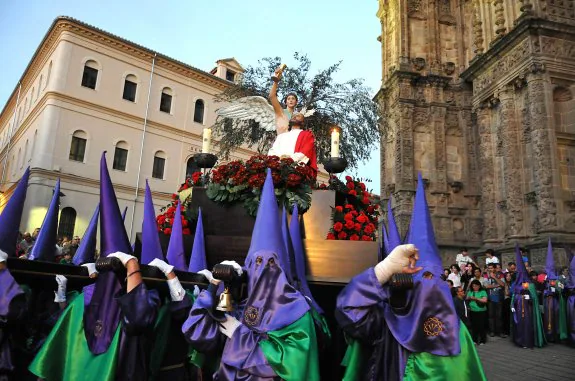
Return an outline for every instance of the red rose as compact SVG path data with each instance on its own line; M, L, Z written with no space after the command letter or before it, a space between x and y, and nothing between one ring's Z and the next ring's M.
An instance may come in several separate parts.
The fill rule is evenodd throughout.
M365 196L362 200L362 202L364 205L368 205L369 203L369 199L366 197Z
M327 239L330 240L335 240L336 237L335 236L333 233L328 233L327 235Z
M358 212L354 210L354 211L349 212L355 217L358 216Z
M352 213L347 213L344 215L344 219L347 220L353 220L353 216Z
M345 210L346 209L354 210L354 206L350 204L346 204L345 206Z
M368 225L364 228L364 233L368 234L372 234L374 230L370 225L372 224Z
M370 214L372 214L374 211L375 210L373 205L371 205L367 207L367 212Z
M361 225L360 223L356 223L355 222L354 227L357 232L360 232L361 230Z
M335 209L336 211L341 213L342 211L343 213L343 208L340 206L336 206Z
M362 241L372 241L372 238L370 236L364 235L361 238Z
M363 214L360 214L356 219L357 222L362 223L362 224L367 222L368 221L367 217Z
M362 182L360 182L359 185L364 192L366 189L366 187L364 183Z
M340 222L336 222L333 227L333 229L337 232L341 232L341 231L343 228L343 224Z
M338 233L337 238L341 240L343 240L347 238L347 234L344 232L342 231Z
M181 188L181 190L184 190L189 188L189 185L186 183L185 182Z
M182 231L183 234L186 235L190 235L191 233L190 229L186 228L185 227Z
M188 222L183 216L182 219L182 225L183 227L187 227L188 226Z
M354 234L350 236L350 240L355 241L359 241L359 237L360 238L357 234Z
M345 178L347 182L352 182L353 181L352 177L348 176L345 177Z
M172 194L172 198L173 200L177 200L178 198L179 197L177 193L173 193L175 194Z
M171 228L165 228L164 230L164 234L166 235L170 235L172 230Z
M353 221L354 220L346 220L345 227L348 229L353 229L355 225Z
M354 196L357 196L357 192L355 190L351 190L347 193Z
M353 182L348 182L346 185L348 189L352 190L355 189L355 186Z

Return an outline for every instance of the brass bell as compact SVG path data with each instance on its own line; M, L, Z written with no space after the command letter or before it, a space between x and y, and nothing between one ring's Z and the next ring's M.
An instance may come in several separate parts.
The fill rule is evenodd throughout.
M220 294L219 301L218 306L217 304L216 310L226 312L231 312L234 310L233 303L233 299L228 287L224 287L224 292Z

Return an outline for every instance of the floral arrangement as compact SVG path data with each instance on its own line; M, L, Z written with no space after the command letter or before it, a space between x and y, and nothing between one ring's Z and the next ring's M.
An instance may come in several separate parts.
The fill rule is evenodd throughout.
M329 180L329 185L319 186L319 189L331 189L336 190L341 197L336 197L336 205L332 210L332 217L333 225L326 237L329 240L334 240L375 241L378 223L379 211L379 199L368 191L364 182L360 179L355 180L350 176L345 177L346 183L333 176Z
M191 176L186 178L185 182L181 184L176 193L172 194L172 201L166 206L160 209L161 213L156 218L159 232L160 231L167 235L171 234L176 209L178 200L180 200L181 206L181 214L183 235L190 235L192 231L191 226L192 222L197 219L197 213L194 213L190 206L191 198L188 190L195 186L201 186L205 180L204 175L200 172L194 172Z
M316 179L316 172L308 166L295 162L290 158L281 158L277 156L257 155L244 162L237 160L219 166L212 171L210 183L207 188L207 196L213 201L226 204L230 204L238 202L243 202L245 208L249 215L256 216L262 189L265 180L267 168L271 169L276 197L280 206L285 206L288 210L296 203L300 211L304 212L310 207L312 187Z

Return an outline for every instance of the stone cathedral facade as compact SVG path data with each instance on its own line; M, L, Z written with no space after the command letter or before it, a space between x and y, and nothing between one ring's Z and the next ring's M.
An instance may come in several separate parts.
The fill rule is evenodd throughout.
M504 262L511 259L515 242L530 249L533 265L544 265L547 238L552 237L560 264L567 263L567 254L558 247L575 245L575 0L380 0L377 15L381 23L382 86L375 98L381 108L381 193L384 199L392 199L394 213L403 232L407 231L418 171L422 172L438 241L445 263L450 263L463 245L478 253L490 247L502 252Z

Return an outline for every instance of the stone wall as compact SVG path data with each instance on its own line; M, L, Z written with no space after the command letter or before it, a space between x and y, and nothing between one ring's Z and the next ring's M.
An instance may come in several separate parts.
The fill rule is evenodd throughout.
M438 0L380 0L378 15L382 26L382 87L376 97L382 109L381 172L381 193L384 200L392 198L392 206L402 232L407 231L418 170L422 173L438 242L446 264L451 262L462 245L481 252L488 247L500 250L504 256L512 255L515 242L533 249L534 265L541 265L545 258L539 254L550 236L557 247L575 245L575 110L575 34L571 26L575 24L574 1L502 0L474 0L460 1Z

